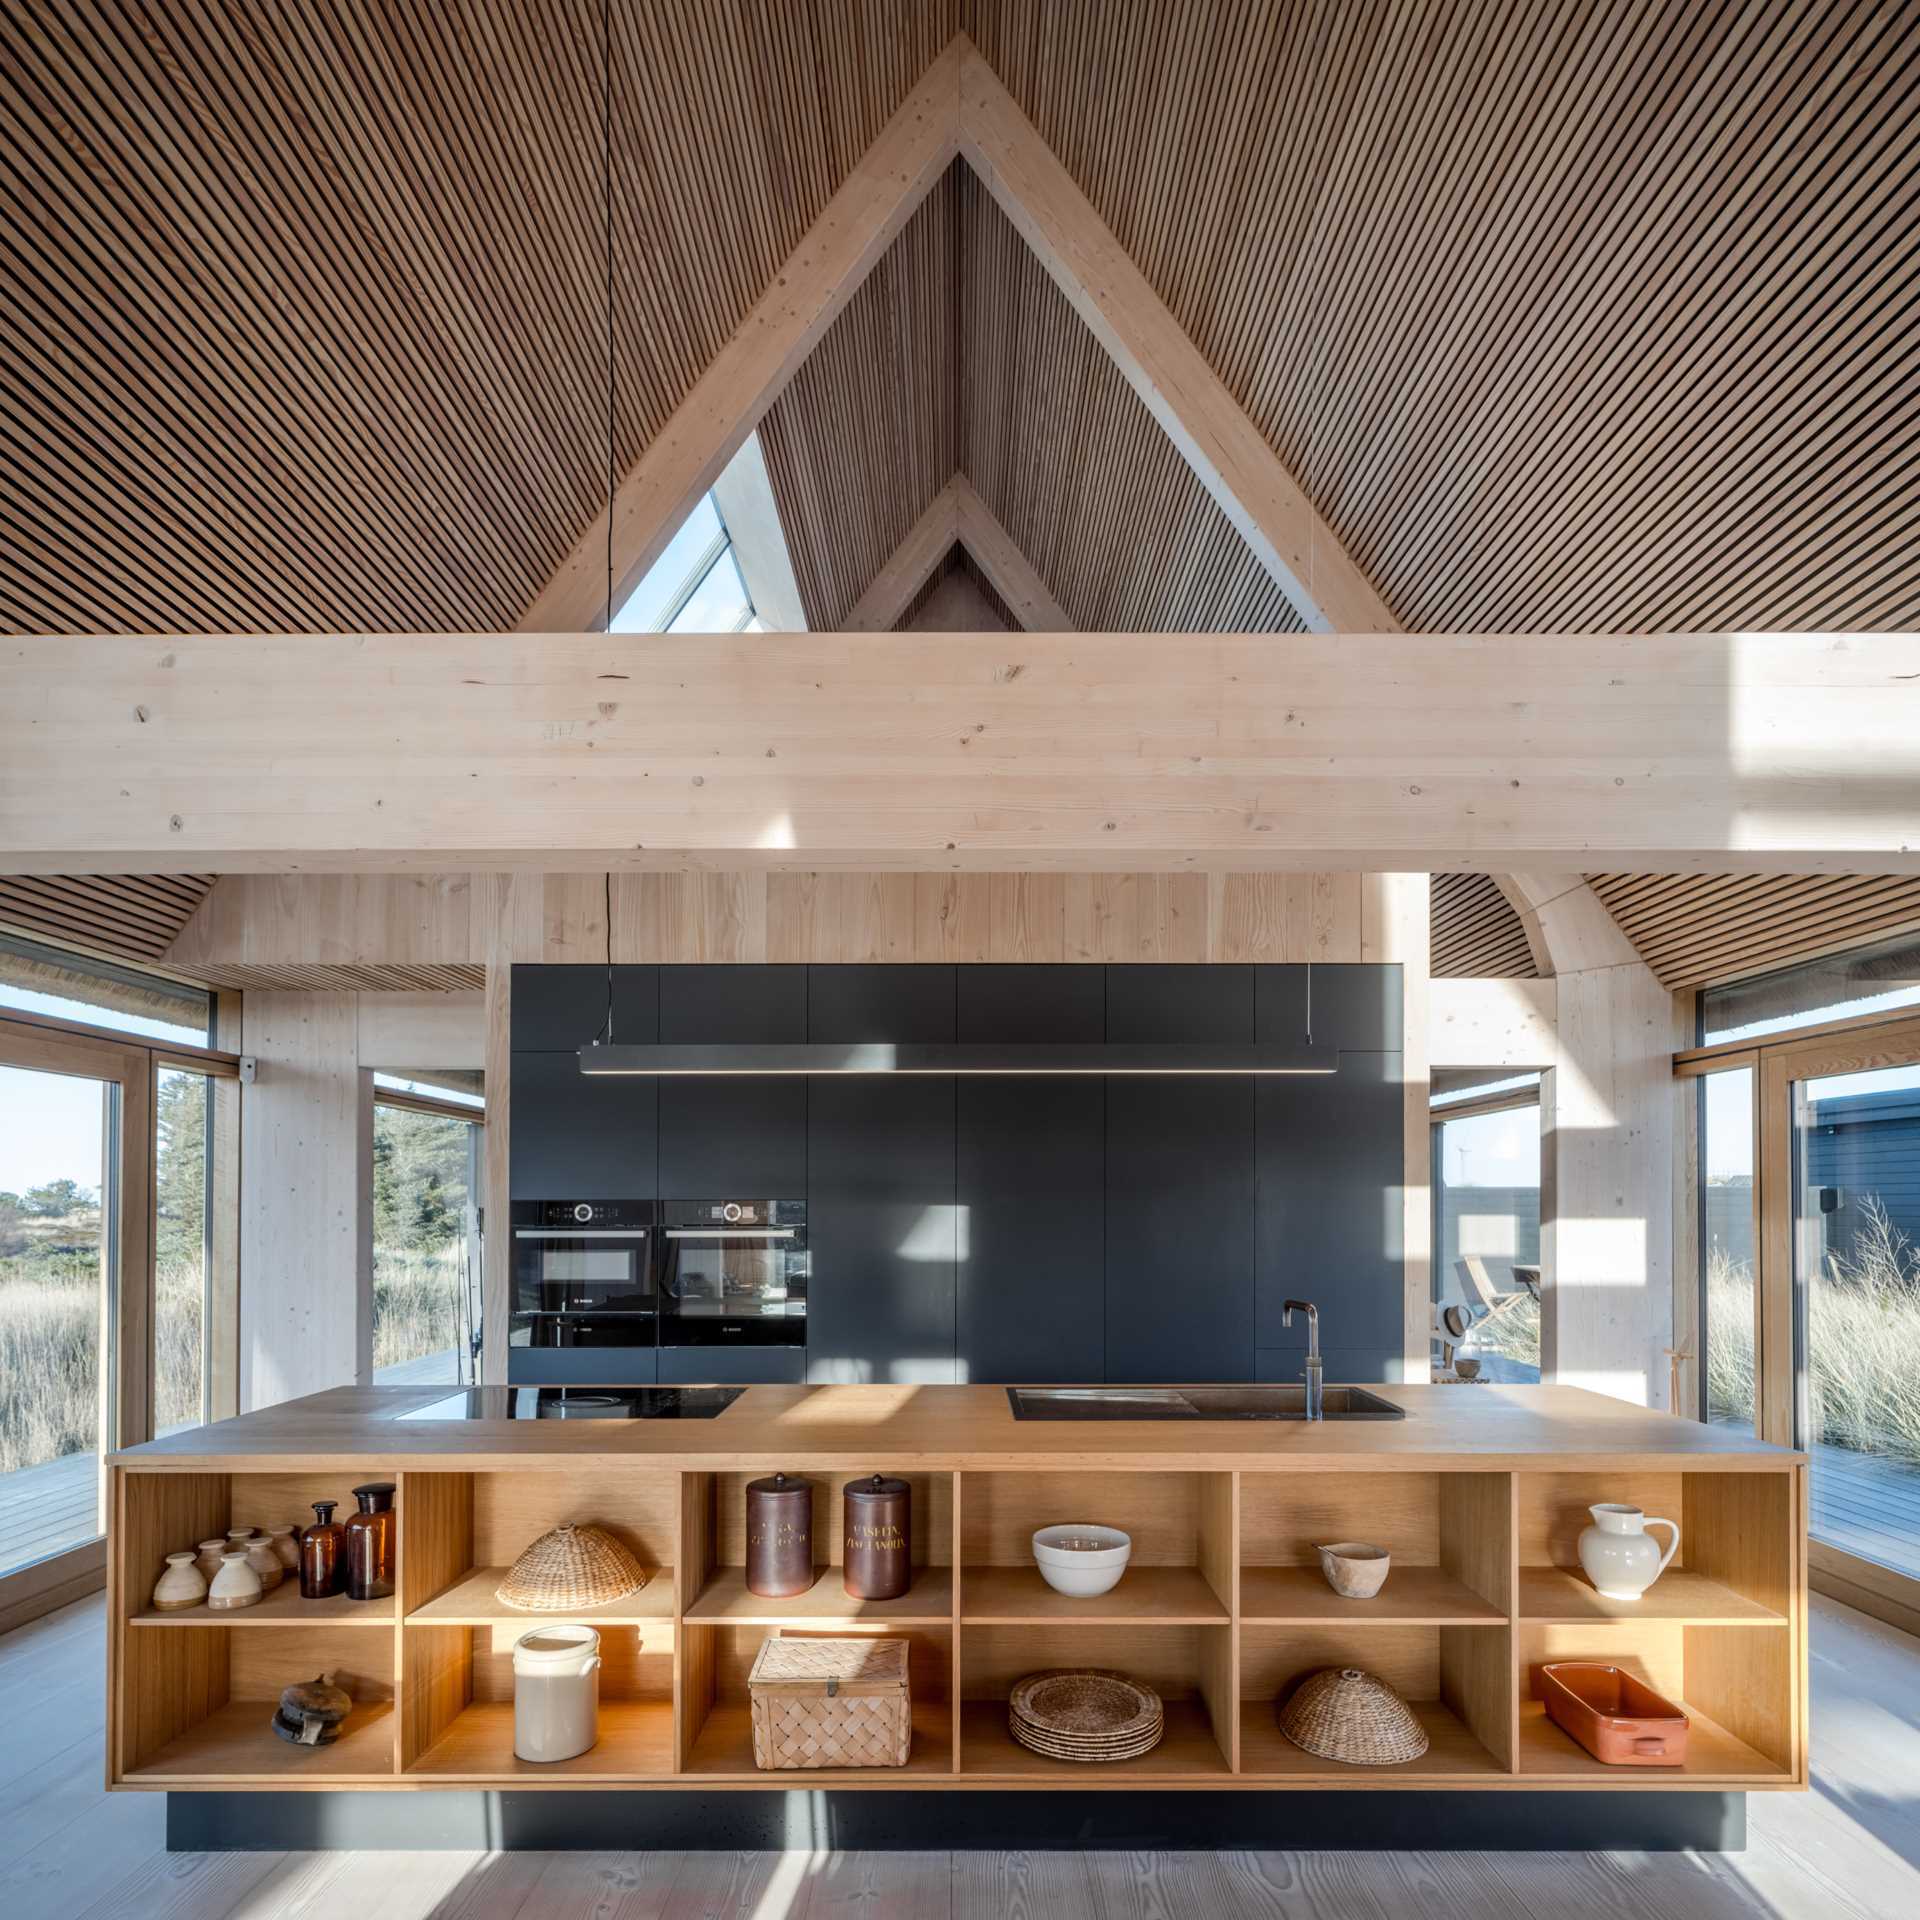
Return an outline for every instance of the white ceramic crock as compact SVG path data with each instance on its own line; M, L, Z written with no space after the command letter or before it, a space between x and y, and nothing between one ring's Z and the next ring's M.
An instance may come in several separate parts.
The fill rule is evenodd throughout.
M207 1582L197 1567L193 1553L184 1551L166 1554L165 1569L154 1588L151 1603L155 1611L181 1611L201 1605L207 1595Z
M248 1551L243 1547L231 1547L224 1553L221 1566L209 1588L207 1604L211 1610L235 1610L258 1604L263 1591L258 1574L249 1563Z
M1588 1579L1603 1596L1623 1600L1638 1600L1666 1569L1677 1552L1682 1535L1678 1525L1670 1520L1646 1515L1636 1506L1604 1502L1588 1508L1594 1522L1582 1531L1578 1543L1579 1559ZM1663 1554L1646 1530L1650 1525L1669 1529L1673 1538Z
M588 1626L544 1625L522 1636L514 1648L514 1753L521 1760L543 1764L570 1759L591 1749L597 1742L599 1634Z

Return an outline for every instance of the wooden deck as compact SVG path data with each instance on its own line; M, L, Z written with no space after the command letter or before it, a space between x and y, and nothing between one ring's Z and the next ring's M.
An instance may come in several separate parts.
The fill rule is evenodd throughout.
M57 1460L0 1477L0 1568L13 1569L85 1543L99 1535L99 1455L95 1452L72 1453Z
M1913 1576L1920 1577L1920 1464L1824 1445L1812 1447L1810 1532L1813 1538Z

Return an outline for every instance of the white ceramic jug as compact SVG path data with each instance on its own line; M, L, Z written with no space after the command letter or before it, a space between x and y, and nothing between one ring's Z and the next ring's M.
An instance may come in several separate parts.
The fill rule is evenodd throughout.
M1603 1596L1623 1600L1637 1600L1661 1576L1676 1554L1682 1537L1678 1525L1669 1519L1646 1516L1639 1507L1604 1502L1588 1508L1594 1522L1582 1531L1578 1543L1579 1559L1588 1579ZM1670 1529L1673 1538L1663 1554L1646 1530L1650 1525Z
M598 1632L582 1624L543 1626L523 1636L513 1648L514 1702L514 1753L520 1760L544 1763L570 1759L593 1748L597 1739L598 1671L601 1665Z

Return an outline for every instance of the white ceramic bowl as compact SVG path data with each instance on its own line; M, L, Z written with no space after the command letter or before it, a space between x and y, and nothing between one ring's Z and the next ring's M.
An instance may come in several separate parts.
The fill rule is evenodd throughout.
M1072 1523L1043 1528L1032 1536L1032 1550L1043 1579L1058 1592L1074 1597L1093 1597L1109 1591L1117 1583L1131 1558L1131 1537L1120 1530L1084 1523Z

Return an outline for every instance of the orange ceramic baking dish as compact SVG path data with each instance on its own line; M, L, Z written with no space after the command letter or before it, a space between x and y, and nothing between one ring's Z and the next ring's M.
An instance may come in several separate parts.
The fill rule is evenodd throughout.
M1690 1724L1680 1708L1630 1673L1614 1665L1576 1662L1544 1663L1538 1670L1538 1685L1549 1717L1601 1762L1608 1765L1670 1767L1684 1765Z

